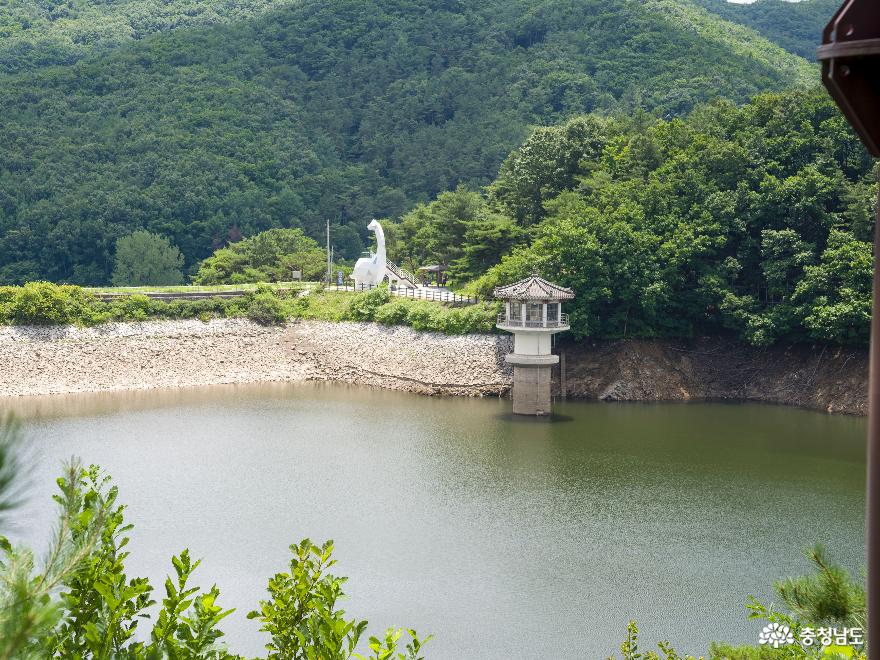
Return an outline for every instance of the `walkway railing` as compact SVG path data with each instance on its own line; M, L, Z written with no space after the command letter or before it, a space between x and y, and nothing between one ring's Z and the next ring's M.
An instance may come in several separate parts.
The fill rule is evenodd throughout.
M509 327L538 328L560 328L569 326L569 319L568 314L562 313L558 320L527 320L522 318L514 319L509 318L503 313L498 315L496 325L500 326Z
M467 305L470 304L475 304L479 302L479 298L470 296L464 296L448 291L426 288L392 287L388 287L391 295L408 298ZM356 286L352 285L334 285L335 291L365 291L378 288L378 285L371 285L361 284Z
M418 280L414 274L390 261L386 260L386 269L396 276L403 283L413 288L418 288Z

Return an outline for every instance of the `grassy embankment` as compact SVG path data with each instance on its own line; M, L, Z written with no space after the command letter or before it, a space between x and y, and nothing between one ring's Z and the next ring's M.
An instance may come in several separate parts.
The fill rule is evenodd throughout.
M204 285L152 286L120 287L82 287L85 292L96 295L133 294L189 293L219 293L243 291L254 291L259 287L266 287L276 290L300 290L316 286L318 282L291 281L287 282L278 282L259 284L254 283L238 284Z
M194 300L157 300L144 295L144 290L107 301L100 300L94 293L118 293L119 289L101 289L87 290L77 286L35 282L19 287L0 287L0 325L55 325L68 324L91 326L107 322L197 318L206 322L216 318L248 318L263 325L279 324L291 319L308 319L332 321L373 321L387 325L406 325L418 330L458 334L492 331L498 308L496 303L484 303L454 308L442 303L393 297L385 287L361 293L329 291L315 284L306 295L287 289L283 283L233 286L201 287L215 291L248 289L247 295L230 298L213 297ZM182 287L149 288L151 292L165 291Z

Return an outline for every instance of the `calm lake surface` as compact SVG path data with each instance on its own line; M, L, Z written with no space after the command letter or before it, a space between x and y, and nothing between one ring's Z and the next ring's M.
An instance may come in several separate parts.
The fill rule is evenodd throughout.
M186 547L204 560L196 575L203 586L220 585L223 604L238 610L223 623L234 651L256 655L265 643L255 624L244 616L263 596L267 578L287 565L289 543L306 537L337 542L337 574L349 576L347 612L369 619L371 633L395 624L434 634L429 659L602 658L618 648L629 618L638 619L644 643L667 637L682 651L704 653L712 639L755 644L759 625L748 620L745 604L750 593L769 600L774 579L807 572L802 549L820 540L836 560L855 571L864 564L864 420L779 407L711 404L667 405L562 403L553 422L512 418L509 401L434 398L338 385L300 384L214 387L204 389L54 397L0 402L23 417L33 465L26 504L17 512L15 539L44 545L55 513L50 496L63 461L74 454L111 472L134 525L128 575L147 575L160 590L172 554Z

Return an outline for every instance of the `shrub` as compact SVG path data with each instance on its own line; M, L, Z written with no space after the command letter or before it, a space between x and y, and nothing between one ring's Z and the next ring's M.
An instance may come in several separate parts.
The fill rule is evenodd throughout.
M637 625L635 621L629 621L627 628L627 634L625 640L620 646L622 660L697 660L692 656L681 656L674 650L668 642L661 642L657 645L659 652L655 651L639 652L638 639L639 633ZM616 656L611 656L606 660L616 660Z
M8 323L12 318L12 305L15 297L16 287L6 286L0 286L0 323Z
M111 321L143 321L151 319L200 319L245 317L262 324L282 323L290 317L338 322L343 320L374 321L387 325L409 325L417 330L457 334L492 331L498 304L486 303L459 308L451 308L435 302L397 298L384 286L365 292L355 294L314 289L308 295L300 297L296 293L278 292L270 284L260 283L249 295L233 298L212 297L193 300L158 300L142 294L127 295L108 302L99 301L77 286L61 286L37 281L21 287L0 287L0 323L60 324L65 323L93 324Z
M382 306L375 311L373 320L386 325L400 325L407 324L417 330L440 332L447 334L461 334L493 331L498 305L485 303L459 308L452 308L426 301L402 299L397 299Z
M155 315L158 310L155 301L144 295L140 294L135 294L110 302L110 310L111 318L120 321L143 321L148 319Z
M94 299L79 287L70 285L57 285L47 282L31 282L15 289L11 302L4 305L7 314L15 323L41 325L52 324L87 323L91 318L91 309Z
M776 660L791 659L794 651L790 648L784 647L777 649L767 646L752 647L746 646L735 647L727 644L714 642L710 645L709 654L710 660Z
M230 307L233 311L232 315L240 316L246 313L247 308L244 303L244 299L226 299L215 296L209 299L187 300L177 300L166 303L161 303L161 307L156 311L163 317L175 319L202 318L208 318L228 316Z
M407 321L410 326L417 330L428 331L441 331L443 308L433 303L425 301L416 301L411 304L407 317Z
M480 304L466 307L450 309L439 318L440 326L438 330L447 334L462 334L478 332L491 332L494 327L497 312L495 305Z
M354 294L349 302L346 319L356 321L370 321L374 320L377 310L383 305L389 302L391 295L386 286L381 286L374 289L364 292Z
M61 510L50 552L51 561L37 570L32 550L14 547L0 536L0 578L5 588L0 591L0 658L123 658L134 660L161 658L184 658L194 660L241 660L227 650L219 624L233 611L219 606L219 588L203 590L192 584L192 575L200 563L186 549L171 558L173 572L166 578L155 616L150 612L156 593L148 578L128 576L126 566L130 526L125 519L125 506L119 502L117 489L96 465L85 469L75 464L56 482L61 492L54 497ZM368 622L347 617L339 604L345 596L342 589L346 579L327 572L335 564L332 541L317 546L306 539L290 546L293 555L287 572L279 572L268 581L269 600L259 602L259 609L250 614L269 635L267 658L319 658L335 660L352 657ZM430 638L420 640L415 631L391 628L380 637L370 637L367 660L405 659L423 660L422 647Z
M247 317L254 322L264 325L280 324L286 320L286 316L284 308L278 297L267 291L263 291L255 293L251 297L247 309Z
M409 300L399 299L381 306L375 313L374 318L376 322L386 325L401 325L406 323L411 304Z

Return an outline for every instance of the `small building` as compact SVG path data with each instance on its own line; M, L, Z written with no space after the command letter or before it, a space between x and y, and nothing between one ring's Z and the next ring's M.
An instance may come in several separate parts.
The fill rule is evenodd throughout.
M505 311L498 316L496 326L500 329L514 334L514 352L505 357L506 362L514 366L514 373L512 397L514 414L526 415L548 415L552 412L551 389L551 369L560 359L552 353L552 335L569 329L568 316L561 311L561 301L573 299L575 295L571 289L557 285L534 274L529 278L495 289L494 296L505 301Z
M423 285L427 286L431 285L432 278L434 286L445 286L447 280L446 271L448 270L448 266L444 264L434 264L430 265L424 266L418 269Z

